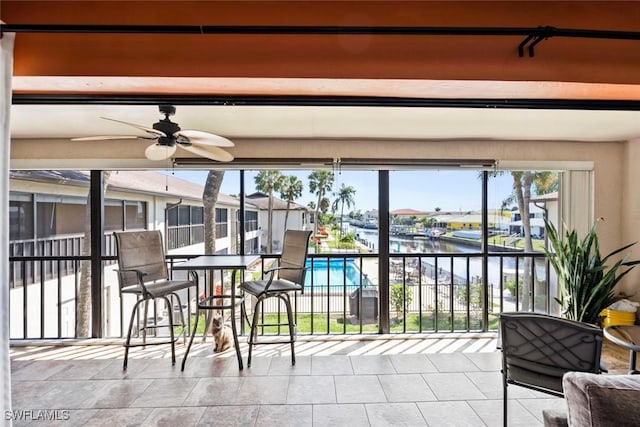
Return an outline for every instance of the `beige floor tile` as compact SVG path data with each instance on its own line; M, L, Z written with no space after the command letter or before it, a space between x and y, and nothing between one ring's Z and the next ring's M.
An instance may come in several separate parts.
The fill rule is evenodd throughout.
M355 375L353 376L337 376L334 378L336 386L336 397L338 403L365 403L386 402L387 400L378 377L374 375Z
M334 356L316 356L312 357L311 366L311 371L312 375L353 375L354 372L351 363L351 357L344 355L336 355Z
M355 375L385 374L395 374L396 371L389 357L385 355L373 355L371 356L351 356L351 364Z
M340 426L359 427L366 427L370 426L366 410L364 404L336 404L332 405L313 405L313 427L336 427Z
M424 379L420 374L399 374L395 375L379 375L378 377L388 402L408 402L431 401L436 400L436 398Z
M401 426L412 427L427 426L426 422L420 411L415 403L380 403L376 404L365 404L365 406L371 426L387 427L394 426Z
M286 404L305 404L336 403L336 388L333 376L292 376L289 381L289 385Z
M312 405L262 405L259 410L258 416L255 425L257 427L271 427L275 426L282 427L304 427L313 425L313 410Z
M160 426L183 427L188 427L196 425L200 421L205 410L203 407L195 407L191 408L156 408L150 411L149 415L141 425L141 427L156 427Z
M255 426L258 413L260 407L256 405L244 405L240 406L215 406L206 408L197 424L197 427L251 427Z
M502 409L501 354L487 349L494 339L475 340L466 337L457 343L454 338L404 338L355 340L350 338L321 340L315 337L296 343L297 364L292 367L288 346L257 346L251 368L239 371L234 351L213 355L210 342L194 344L184 371L180 370L184 346L177 347L177 365L171 366L169 346L132 350L127 372L122 370L123 351L121 345L26 346L11 348L12 394L14 409L33 410L68 410L71 418L66 423L56 422L46 424L64 426L101 425L242 426L297 425L332 426L410 425L463 426L501 425ZM549 406L555 407L563 401L516 386L509 386L510 425L542 425L541 411ZM32 422L16 421L15 426L40 425ZM242 343L243 355L246 366L247 346Z
M446 427L476 427L485 425L480 417L466 401L438 401L436 402L421 402L416 404L429 426Z

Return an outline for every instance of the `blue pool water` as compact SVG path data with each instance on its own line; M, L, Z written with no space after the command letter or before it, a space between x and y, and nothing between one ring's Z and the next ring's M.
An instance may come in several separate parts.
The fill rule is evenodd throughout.
M313 283L313 291L318 291L329 290L333 292L338 292L344 290L351 292L360 287L362 281L362 287L370 286L367 278L362 275L359 269L356 265L354 259L347 259L346 262L342 259L314 259L312 268L311 260L307 259L306 265L308 269L305 278L305 288L310 289Z

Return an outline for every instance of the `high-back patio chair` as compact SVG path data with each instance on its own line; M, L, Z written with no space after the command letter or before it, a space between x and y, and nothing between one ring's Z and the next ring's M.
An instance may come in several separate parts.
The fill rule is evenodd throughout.
M563 398L562 380L564 373L572 371L601 373L601 356L603 333L601 329L595 326L545 314L526 312L514 312L500 314L500 344L502 352L503 405L504 426L507 426L507 388L510 383Z
M169 297L175 298L179 309L182 330L181 335L185 336L185 323L182 305L178 291L196 286L194 282L187 280L170 280L166 263L163 240L160 231L134 231L130 232L114 232L117 247L119 287L122 301L122 294L131 294L137 296L137 301L132 310L126 340L124 344L125 350L123 369L127 369L129 348L133 347L160 344L171 344L172 362L175 366L175 342L179 337L175 336L174 329L175 325L173 317L174 307ZM155 323L151 325L147 325L148 301L163 300L166 304L169 320L168 324L159 325ZM146 337L147 329L169 328L170 339L156 339L147 343ZM142 334L142 341L132 342L132 334L135 318L140 324L139 313L140 304L144 304L144 312L143 325L139 330Z
M240 287L244 292L255 297L255 303L253 307L253 318L248 342L249 346L247 365L251 366L252 349L254 345L266 344L290 343L291 351L292 365L295 365L295 351L294 347L295 337L295 321L289 296L289 292L303 291L306 269L305 265L311 231L295 230L287 230L284 235L283 248L279 266L266 271L268 279L243 282ZM277 298L284 302L287 312L287 323L259 323L259 313L264 301L270 298ZM273 340L258 342L257 337L258 326L284 326L289 326L289 340Z

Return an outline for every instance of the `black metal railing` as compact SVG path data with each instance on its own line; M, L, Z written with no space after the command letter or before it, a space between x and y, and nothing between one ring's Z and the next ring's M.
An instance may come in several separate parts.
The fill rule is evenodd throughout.
M534 311L549 312L553 298L548 261L543 253L495 252L487 256L477 253L429 253L391 254L389 262L389 295L390 329L392 333L490 331L497 330L497 315L503 311ZM302 335L379 333L380 298L377 254L314 254L309 256L304 292L294 297L294 308L297 320L297 333ZM12 277L10 295L10 338L15 339L51 339L78 338L75 324L78 310L82 309L78 302L79 288L83 282L81 266L89 257L56 255L38 256L11 256L9 262ZM133 301L120 301L116 273L116 260L111 251L103 260L103 337L122 337ZM173 309L183 309L188 316L194 311L196 298L212 289L225 289L230 281L230 275L214 276L214 287L206 275L201 275L200 292L182 296L183 307ZM245 272L245 278L259 278L278 259L278 255L264 255L256 267ZM284 316L284 307L275 299L264 304L262 316ZM186 260L192 256L167 256L169 265ZM486 286L481 274L484 260L489 264ZM159 308L153 310L155 322L167 315ZM265 334L281 333L285 331L274 328L261 330ZM486 309L488 323L482 319Z
M204 225L200 224L201 225L193 225L171 226L167 227L167 236L166 234L167 248L170 250L185 247L204 242Z
M503 311L550 311L552 297L547 259L543 253L510 253L491 253L487 258L490 268L486 288L481 275L483 258L482 254L464 253L442 254L391 254L389 272L391 327L392 333L478 331L497 330L497 315ZM308 262L310 268L303 293L295 295L295 309L299 334L345 334L377 333L379 308L378 256L373 254L310 255ZM278 300L264 304L263 315L283 313ZM264 256L262 269L272 258ZM488 312L488 324L483 320L484 309ZM488 306L484 307L485 291L488 295Z

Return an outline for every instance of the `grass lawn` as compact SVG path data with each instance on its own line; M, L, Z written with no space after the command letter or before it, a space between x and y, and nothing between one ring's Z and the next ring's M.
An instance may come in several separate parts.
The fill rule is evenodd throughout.
M433 312L422 312L422 327L420 330L420 322L419 315L411 313L407 316L406 323L406 331L411 332L417 332L421 330L427 332L435 330L435 317ZM453 331L482 330L482 317L481 313L473 314L468 318L465 314L461 314L455 313L453 319ZM440 332L451 331L451 317L450 313L439 313L437 325ZM498 326L498 320L497 316L489 315L489 330L497 330ZM403 331L403 326L402 319L391 325L391 332L396 333Z
M331 317L327 323L327 316L322 314L298 314L297 332L302 335L315 334L352 334L363 333L370 334L378 332L378 324L363 323L361 331L359 323L342 322L342 318L338 316ZM454 331L481 330L482 326L481 314L473 315L468 320L465 314L454 314ZM422 312L422 332L434 331L435 322L433 312ZM411 313L407 316L406 325L406 332L420 332L419 318L418 314ZM440 313L438 317L438 331L451 331L451 319L449 313ZM287 323L286 314L282 313L279 319L277 314L272 314L265 316L265 323ZM403 333L403 325L402 320L393 319L390 333ZM489 315L489 330L498 330L498 315ZM204 315L201 313L201 319L198 323L197 335L202 335L205 326ZM269 326L264 328L264 334L278 334L278 326ZM280 326L280 335L288 335L288 325ZM249 326L245 321L245 332L248 333Z
M326 315L320 314L299 314L297 318L297 330L299 334L324 334L329 333L333 334L352 333L360 333L360 323L353 325L347 320L347 323L342 322L342 318L333 317L328 320ZM279 319L277 314L272 314L265 316L264 323L287 323L286 314L282 313ZM378 330L378 324L362 324L362 333L376 333ZM278 327L274 326L264 327L265 334L272 334L277 333ZM280 334L288 334L288 326L280 326Z

